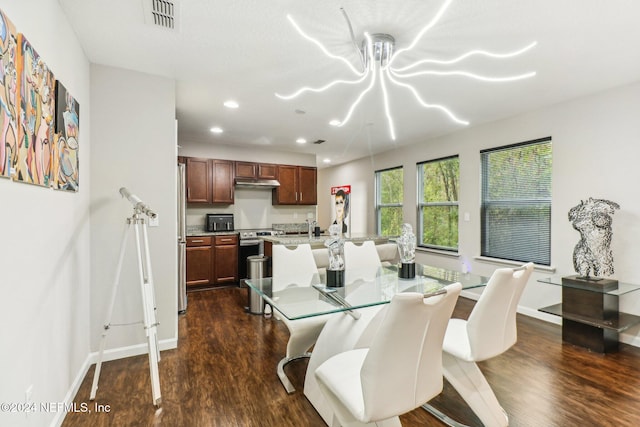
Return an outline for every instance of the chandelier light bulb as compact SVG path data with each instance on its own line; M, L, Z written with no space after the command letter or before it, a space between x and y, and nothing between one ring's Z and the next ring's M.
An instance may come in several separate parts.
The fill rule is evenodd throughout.
M303 87L288 95L275 94L279 99L290 100L306 92L323 92L339 85L358 85L369 79L369 82L348 108L345 116L342 120L332 119L329 124L336 127L342 127L348 123L354 112L365 96L379 82L382 93L382 101L391 140L396 140L396 133L391 111L388 83L408 90L422 108L439 110L453 122L460 125L468 125L469 122L456 116L449 108L439 104L432 104L425 101L415 87L404 80L422 76L436 76L440 77L457 76L487 82L510 82L534 77L537 72L530 72L509 76L487 76L465 70L424 70L408 71L425 64L453 65L473 56L482 56L494 59L508 59L525 53L538 45L535 41L519 49L510 52L500 53L477 49L471 50L452 59L447 60L432 58L426 58L398 68L392 66L393 62L403 53L414 49L423 36L441 20L453 0L445 0L431 19L418 33L409 46L394 51L395 39L391 35L378 33L374 34L364 33L365 38L360 50L355 40L351 26L345 11L341 8L343 14L347 20L351 34L351 38L360 56L363 67L362 71L358 71L347 58L332 54L321 42L305 33L289 14L287 18L296 31L305 39L313 43L328 57L345 63L350 71L357 75L357 79L351 80L337 79L319 87Z

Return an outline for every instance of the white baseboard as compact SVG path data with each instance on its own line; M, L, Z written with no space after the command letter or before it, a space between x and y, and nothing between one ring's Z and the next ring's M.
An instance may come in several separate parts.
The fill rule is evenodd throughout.
M64 398L63 404L71 405L90 367L98 361L99 352L90 352L87 356L84 362L78 371ZM141 344L106 350L103 355L103 362L115 360L139 355L148 353L148 346L146 342ZM160 351L163 351L177 348L178 341L177 338L169 338L171 339L159 340L158 345ZM67 411L61 411L57 413L49 427L60 427L64 420Z
M148 346L146 342L140 344L106 350L103 355L103 362L121 359L148 353ZM177 348L177 338L172 338L170 339L162 340L158 341L158 346L161 351ZM90 354L90 365L98 362L99 352L94 352Z
M87 354L87 356L81 367L78 371L68 391L64 398L63 402L66 404L72 403L91 365L90 358L91 360L91 354ZM50 426L53 427L60 427L63 422L67 412L65 411L57 411L53 420Z

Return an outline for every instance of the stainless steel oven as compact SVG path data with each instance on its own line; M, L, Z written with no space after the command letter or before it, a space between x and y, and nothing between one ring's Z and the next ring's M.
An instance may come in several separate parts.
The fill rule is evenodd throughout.
M239 280L241 285L243 285L243 280L248 277L247 264L247 257L255 255L264 255L264 241L259 237L281 234L282 232L269 229L253 229L249 230L239 230L239 247L238 266Z

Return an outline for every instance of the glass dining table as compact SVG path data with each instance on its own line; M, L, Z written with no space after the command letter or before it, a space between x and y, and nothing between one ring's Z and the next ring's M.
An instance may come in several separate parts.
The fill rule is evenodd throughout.
M488 281L487 277L469 273L465 273L421 264L416 264L416 277L412 279L402 279L398 277L398 267L394 265L366 269L350 270L346 272L348 284L343 287L327 287L325 274L315 274L303 283L294 283L290 284L274 283L271 277L245 280L251 291L256 292L274 309L290 320L346 311L353 316L358 316L357 310L364 308L388 303L395 294L402 292L418 292L428 296L442 291L449 284L460 282L463 290L485 286Z
M416 277L411 279L402 279L398 277L398 267L394 265L358 270L346 270L346 286L337 288L326 286L325 274L316 274L298 284L274 283L273 278L249 279L244 280L252 292L257 292L269 304L283 316L291 320L301 319L334 313L341 313L349 315L333 314L326 323L313 348L305 375L304 394L329 426L333 426L335 421L332 409L315 380L314 372L324 361L337 354L357 347L366 346L381 311L385 304L389 303L395 294L403 292L419 292L427 297L445 292L444 288L452 283L461 282L463 291L484 286L490 281L488 277L420 264L416 264ZM278 375L288 391L294 390L279 365Z

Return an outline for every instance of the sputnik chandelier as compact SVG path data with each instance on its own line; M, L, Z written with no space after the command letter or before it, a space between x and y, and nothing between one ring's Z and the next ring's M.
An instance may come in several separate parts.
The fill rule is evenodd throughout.
M291 24L302 37L318 46L324 54L333 59L342 61L357 78L350 80L334 80L321 87L303 87L290 94L274 94L280 99L291 100L306 92L323 92L337 85L359 85L368 80L368 83L353 102L342 120L334 119L328 123L334 126L341 127L348 123L357 107L368 92L379 82L382 91L384 111L388 124L391 139L396 140L394 124L389 106L387 84L393 84L406 89L411 93L419 104L425 108L440 110L454 122L463 125L468 125L469 122L458 117L445 106L426 102L415 88L405 80L422 75L447 76L461 76L487 82L509 82L533 77L537 73L531 72L518 75L499 77L484 76L466 70L452 70L446 71L431 69L418 69L418 67L430 64L453 65L473 56L482 56L499 59L511 58L522 54L533 48L537 43L535 41L524 47L512 52L498 53L481 50L472 50L452 59L445 60L433 59L423 59L402 67L392 67L395 60L404 53L413 50L425 33L437 24L453 0L446 0L428 24L419 32L410 45L394 52L395 40L390 34L370 34L365 31L362 47L358 48L349 19L345 11L341 9L349 27L351 39L358 52L361 61L361 69L356 68L347 58L333 54L319 41L306 34L289 14L287 18Z

